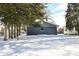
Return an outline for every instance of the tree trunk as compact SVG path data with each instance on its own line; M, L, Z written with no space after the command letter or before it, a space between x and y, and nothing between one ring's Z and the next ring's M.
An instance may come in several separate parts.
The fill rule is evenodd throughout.
M21 26L19 24L18 29L18 34L21 35Z
M9 36L8 29L8 28L6 24L3 26L5 27L4 30L4 41L7 41L9 37L8 34Z
M26 26L24 24L24 31L26 31Z
M25 27L26 31L25 30L26 34L27 36L27 28L28 26Z
M15 38L13 36L13 25L11 25L11 39Z
M19 40L19 36L18 25L17 28L17 40Z
M9 38L11 38L11 33L10 26L8 26Z
M17 34L17 29L15 25L14 26L14 38L16 38Z
M79 31L77 31L78 33L79 36Z

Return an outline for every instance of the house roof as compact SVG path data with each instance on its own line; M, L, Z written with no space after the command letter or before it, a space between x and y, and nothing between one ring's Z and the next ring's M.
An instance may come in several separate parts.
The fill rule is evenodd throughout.
M44 21L41 23L42 28L43 27L58 27L58 25L51 23Z
M50 22L46 22L47 23L55 26L59 26L57 24Z

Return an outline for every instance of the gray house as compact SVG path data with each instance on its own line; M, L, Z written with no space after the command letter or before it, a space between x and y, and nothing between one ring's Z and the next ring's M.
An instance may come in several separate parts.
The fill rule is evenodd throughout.
M27 27L27 35L35 35L44 34L48 34L46 35L52 34L57 35L57 25L49 23L44 21L44 22L41 23L40 26L35 27L33 26Z

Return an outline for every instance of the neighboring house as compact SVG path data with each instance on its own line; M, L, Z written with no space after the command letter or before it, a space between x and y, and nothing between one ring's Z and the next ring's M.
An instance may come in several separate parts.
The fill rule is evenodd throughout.
M57 32L58 30L58 34L63 34L64 33L64 29L65 28L62 27L58 28Z
M0 24L0 35L4 33L4 26Z
M39 24L41 25L36 27L32 26L27 27L27 35L34 35L47 34L52 34L57 35L57 25L56 24L52 24L44 21L43 22Z
M68 30L65 26L64 29L64 34L68 35L66 34L70 35L74 35L79 33L75 30L75 28L72 29L74 30Z

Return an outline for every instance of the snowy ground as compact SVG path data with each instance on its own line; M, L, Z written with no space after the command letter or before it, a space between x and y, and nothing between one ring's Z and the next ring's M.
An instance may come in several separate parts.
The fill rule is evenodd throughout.
M43 35L31 36L21 35L20 38L20 40L13 39L15 40L10 39L10 41L5 41L7 42L3 41L2 42L3 37L1 35L0 40L1 38L0 43L0 56L79 56L79 36L75 36L61 35Z

